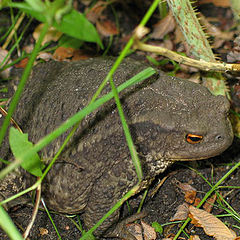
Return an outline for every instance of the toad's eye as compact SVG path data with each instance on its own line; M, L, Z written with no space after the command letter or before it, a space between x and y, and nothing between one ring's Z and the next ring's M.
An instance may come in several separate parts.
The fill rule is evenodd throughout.
M195 144L201 142L203 138L203 136L199 135L191 134L187 134L186 137L187 142L191 144Z

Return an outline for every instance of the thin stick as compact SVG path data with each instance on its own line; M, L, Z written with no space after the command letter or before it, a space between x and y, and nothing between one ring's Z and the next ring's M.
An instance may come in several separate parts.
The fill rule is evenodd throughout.
M227 64L223 62L209 62L199 59L201 60L197 60L187 57L183 56L175 52L162 47L145 44L139 41L140 40L135 40L134 48L140 50L155 53L161 55L178 62L189 66L195 67L201 70L208 71L219 71L223 72L230 71L240 71L240 64Z

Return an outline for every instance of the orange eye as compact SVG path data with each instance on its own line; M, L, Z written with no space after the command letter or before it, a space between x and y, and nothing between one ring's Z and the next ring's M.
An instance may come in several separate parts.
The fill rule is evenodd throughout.
M199 135L191 134L187 134L186 137L187 142L191 144L195 144L201 142L201 141L203 138L203 136Z

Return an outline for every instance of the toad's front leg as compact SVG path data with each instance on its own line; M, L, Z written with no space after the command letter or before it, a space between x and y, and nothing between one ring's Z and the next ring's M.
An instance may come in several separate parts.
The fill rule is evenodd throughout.
M114 205L119 200L124 196L128 189L130 190L137 182L136 174L133 168L130 172L125 166L125 171L118 171L123 168L126 163L123 161L114 166L111 170L103 174L95 183L90 194L88 203L83 214L84 223L88 229L89 229L97 223ZM126 223L130 223L128 219L118 223L120 211L118 209L111 215L94 231L94 235L100 237L100 236L109 237L115 237L133 240L137 239L133 235L128 232L126 228ZM129 165L132 164L130 159ZM131 179L131 183L129 182Z

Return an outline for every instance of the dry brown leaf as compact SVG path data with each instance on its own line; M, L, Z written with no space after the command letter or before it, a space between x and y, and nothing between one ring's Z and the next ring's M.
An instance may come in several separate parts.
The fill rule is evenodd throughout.
M148 224L143 221L141 221L141 223L144 233L144 240L155 240L157 237L157 233L156 235L155 229Z
M48 61L53 58L53 57L52 53L46 52L40 52L37 57L37 59L41 59L45 61Z
M197 192L195 188L190 185L186 183L179 183L178 186L185 194L185 201L191 204L195 201L196 196Z
M6 79L7 78L11 75L10 74L11 67L10 67L5 70L1 72L0 71L0 75L1 77ZM0 48L0 63L4 60L8 53L8 51L4 49ZM5 62L8 63L6 62L10 63L11 61L9 57L8 56L8 60Z
M205 27L207 33L212 36L216 37L220 39L227 40L232 40L233 38L234 32L224 32L222 31L218 28L209 22L205 16L203 14L199 13L200 20L201 24Z
M181 42L184 42L184 38L185 39L183 34L179 26L177 25L175 29L174 36L175 36L174 41L175 45L176 45Z
M183 192L187 192L196 191L196 189L189 184L187 183L181 183L181 181L178 185L178 186Z
M28 58L25 58L21 60L21 61L14 65L16 68L25 68L28 62Z
M143 240L142 235L142 229L140 224L134 223L130 223L132 224L127 224L126 226L128 231L138 240Z
M96 22L99 18L101 16L102 12L107 6L110 3L102 1L98 1L87 13L86 15L87 19L93 23L97 23Z
M234 46L232 50L227 54L227 62L235 62L240 61L240 36L237 36L234 41Z
M216 197L216 194L215 194L210 198L209 198L203 206L203 209L209 213L212 211L213 205L215 203L217 195Z
M34 48L34 44L32 43L29 44L23 47L23 50L27 53L31 53L32 52Z
M78 49L80 50L75 50L73 54L72 61L85 60L89 58L94 57L94 55L92 53L86 52L83 50L82 50Z
M191 204L194 203L196 196L197 192L192 190L193 191L190 191L186 192L184 197L186 202Z
M194 236L190 236L189 240L201 240L199 236L197 235L192 235Z
M151 34L151 38L156 39L163 39L164 36L170 32L172 32L175 28L176 25L175 22L174 18L170 12L166 17L161 20L156 24L152 27L154 27L153 33Z
M229 0L199 0L199 4L212 3L216 6L221 7L229 7L230 5L230 4Z
M58 40L62 35L62 33L58 31L53 27L50 27L41 44L43 45L48 42L53 41L58 41ZM42 23L43 24L39 24L35 29L33 33L33 38L37 41L40 35L41 29L43 28L44 24Z
M192 205L197 206L200 204L201 200L200 198L196 198L194 204Z
M112 21L108 20L101 20L100 22L100 20L96 22L96 27L99 33L104 36L107 37L113 35L115 35L119 33L117 28L115 24Z
M211 214L203 210L195 208L196 207L190 206L189 205L189 209L190 213L189 216L192 220L192 222L195 226L199 226L202 227L207 235L212 236L217 240L233 240L236 238L225 224L217 218Z
M189 212L189 205L186 203L184 203L180 205L177 208L177 210L175 214L170 220L171 221L186 220L188 216Z
M44 228L39 228L40 234L42 236L47 235L48 234L48 230Z
M58 47L55 51L53 55L53 59L58 61L62 61L68 59L72 57L75 49L74 48L66 47Z

